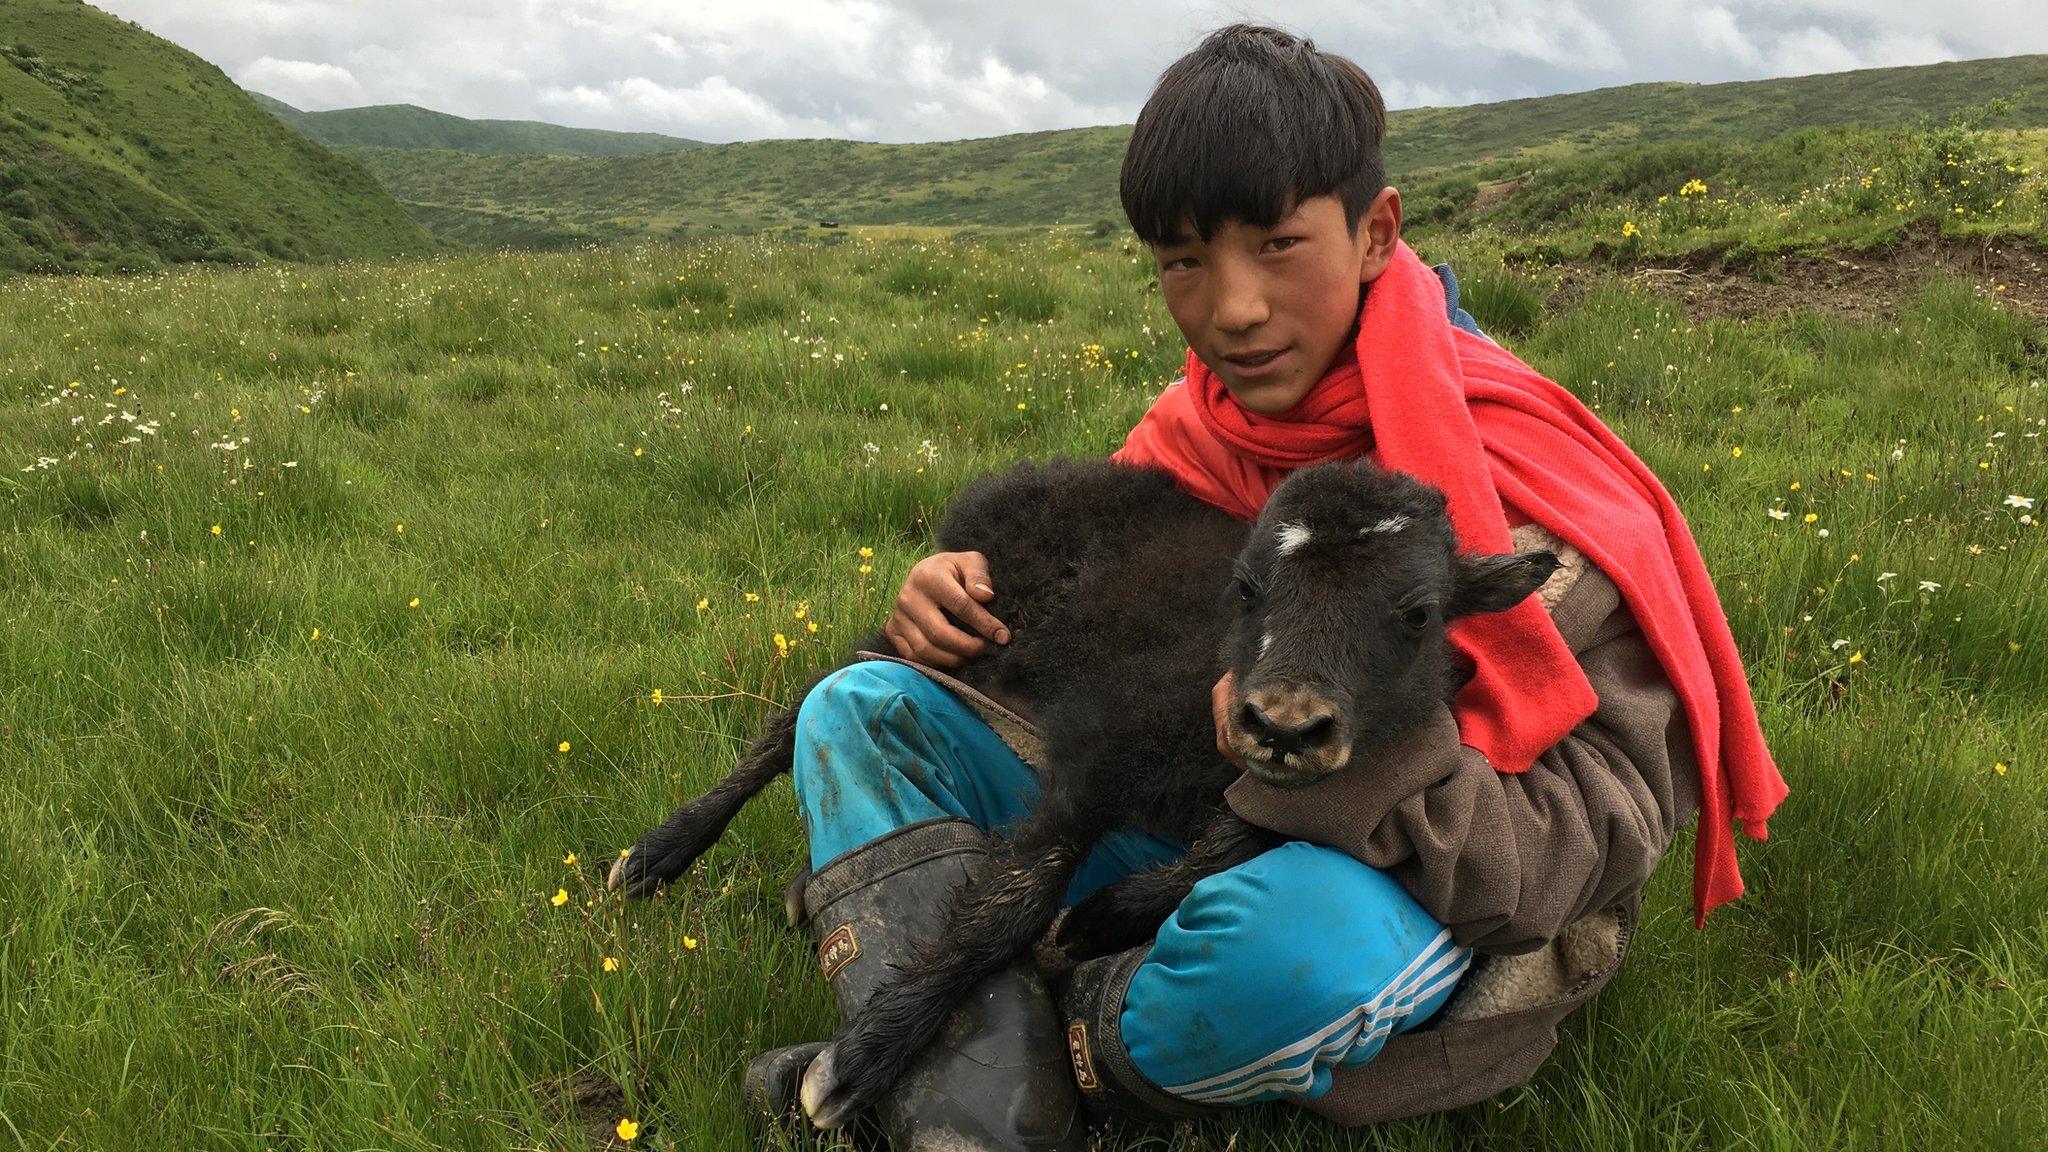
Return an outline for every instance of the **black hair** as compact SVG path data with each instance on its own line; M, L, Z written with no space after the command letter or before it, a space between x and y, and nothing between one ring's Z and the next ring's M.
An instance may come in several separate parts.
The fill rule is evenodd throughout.
M1303 199L1333 193L1342 201L1350 232L1386 183L1380 147L1385 133L1385 103L1371 78L1350 59L1318 49L1312 41L1271 27L1239 23L1218 29L1165 70L1138 117L1125 152L1120 181L1121 203L1136 235L1150 246L1184 243L1183 219L1190 215L1204 243L1228 220L1269 228Z

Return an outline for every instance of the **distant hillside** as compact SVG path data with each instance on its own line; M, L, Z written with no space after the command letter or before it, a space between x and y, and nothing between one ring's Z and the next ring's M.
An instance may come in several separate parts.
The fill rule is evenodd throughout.
M1116 190L1127 124L926 144L888 145L832 140L757 141L619 158L480 157L459 152L382 149L352 151L429 227L464 242L532 246L716 230L750 230L818 221L946 225L1122 224ZM1532 168L1642 145L1692 141L1734 150L1802 128L1839 125L1898 126L2024 91L2003 123L2012 127L2048 125L2048 54L1728 84L1648 84L1467 107L1401 110L1390 116L1387 162L1398 181L1423 182L1482 168Z
M267 95L251 93L263 106L300 133L330 146L443 149L484 156L523 155L615 156L704 147L704 142L660 134L572 128L538 121L468 119L407 104L382 105L314 112L303 111Z
M1807 127L1908 125L1925 116L1940 118L1960 108L2023 92L2012 113L2012 126L2048 126L2048 54L1987 59L1721 84L1650 83L1488 104L1398 111L1391 114L1386 152L1390 170L1403 174L1461 167L1512 155L1552 156L1619 144L1692 139L1758 141Z
M211 64L124 21L73 0L0 0L0 270L85 271L146 268L191 260L320 259L425 252L440 247L359 165L284 127Z
M524 231L546 224L572 238L605 239L718 229L742 231L828 219L846 223L1027 224L1121 219L1114 188L1128 126L1112 126L923 144L879 144L819 139L755 141L617 158L479 157L457 152L389 149L350 150L430 226L459 209L468 239L487 240L492 218Z

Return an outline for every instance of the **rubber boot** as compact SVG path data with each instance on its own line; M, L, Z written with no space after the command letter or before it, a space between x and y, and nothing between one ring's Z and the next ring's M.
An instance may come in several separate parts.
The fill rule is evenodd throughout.
M1081 1105L1091 1120L1156 1123L1213 1115L1228 1110L1221 1106L1202 1104L1173 1096L1148 1079L1133 1063L1121 1033L1121 1017L1129 982L1150 953L1150 943L1121 952L1084 961L1072 968L1059 996L1060 1017L1066 1022L1066 1040L1072 1075L1081 1092Z
M977 985L954 1009L932 1044L911 1062L876 1112L895 1152L983 1149L1023 1152L1084 1152L1086 1133L1052 1000L1034 962L1027 956ZM937 937L954 891L988 864L987 835L968 820L943 818L907 825L837 858L811 876L803 892L803 904L820 938L818 958L845 1019L852 1019L921 942ZM777 1063L811 1062L802 1045L765 1054L754 1061L769 1076Z

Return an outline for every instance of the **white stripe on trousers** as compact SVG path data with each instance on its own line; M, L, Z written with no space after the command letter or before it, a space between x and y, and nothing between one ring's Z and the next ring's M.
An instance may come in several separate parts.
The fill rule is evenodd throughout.
M1470 967L1471 951L1454 944L1450 930L1444 929L1374 996L1306 1037L1230 1071L1167 1089L1171 1094L1199 1102L1234 1103L1273 1089L1301 1091L1311 1086L1316 1063L1340 1058L1342 1053L1389 1032L1421 1003L1453 984Z

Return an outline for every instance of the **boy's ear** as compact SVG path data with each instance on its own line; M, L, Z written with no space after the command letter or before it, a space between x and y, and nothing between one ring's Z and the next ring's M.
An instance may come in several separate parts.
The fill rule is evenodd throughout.
M1393 257L1400 238L1401 210L1400 196L1396 188L1389 186L1381 190L1360 220L1359 225L1364 243L1359 273L1361 283L1371 282L1381 274Z

